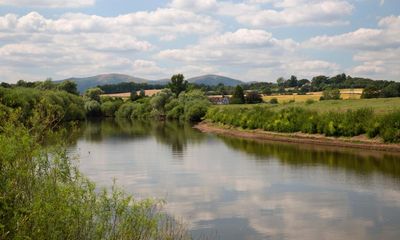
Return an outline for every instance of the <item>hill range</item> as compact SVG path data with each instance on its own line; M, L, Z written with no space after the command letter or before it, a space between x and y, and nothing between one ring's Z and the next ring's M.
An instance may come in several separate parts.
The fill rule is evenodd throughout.
M166 85L169 81L169 79L152 80L130 76L131 75L120 74L104 74L88 77L79 78L75 78L75 77L57 81L58 82L69 80L77 83L78 91L82 93L89 88L95 87L99 85L114 84L125 82L129 82L142 83L153 84ZM213 86L217 85L221 83L227 86L236 86L245 82L239 80L227 77L216 75L212 75L210 74L187 79L188 83L201 84Z

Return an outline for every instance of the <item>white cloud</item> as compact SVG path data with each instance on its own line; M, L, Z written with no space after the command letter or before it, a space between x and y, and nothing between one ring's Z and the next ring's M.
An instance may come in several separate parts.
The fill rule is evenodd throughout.
M127 34L133 34L141 36L148 35L163 35L175 33L184 34L204 34L214 32L219 28L220 24L210 17L198 15L188 11L173 9L158 9L150 12L145 11L116 16L117 17L105 17L94 15L90 15L79 13L69 13L64 15L57 19L48 19L36 12L32 12L19 18L15 15L9 14L0 18L0 30L14 32L47 32L68 34L82 32L121 32Z
M248 26L265 28L277 26L310 25L335 25L348 23L344 18L348 16L352 13L354 6L347 1L343 0L250 0L242 2L222 1L208 0L204 1L200 0L173 0L169 6L180 9L185 9L193 11L203 11L212 14L231 16L235 18L237 22ZM268 3L273 5L264 5Z
M305 46L313 47L326 48L341 48L364 49L369 49L374 48L381 49L399 46L400 44L400 16L389 16L391 17L386 17L380 20L378 26L381 28L361 28L353 32L332 36L323 35L323 36L312 37L309 41L305 42Z
M349 16L353 10L353 6L346 1L331 0L323 1L301 1L297 0L295 1L285 1L276 3L274 6L279 8L269 9L260 9L253 11L245 12L239 15L235 15L236 20L240 23L256 27L286 26L293 25L332 25L345 24L347 23L344 17Z
M95 0L0 0L0 5L22 7L32 7L51 8L75 8L91 6L95 4Z
M209 10L217 6L217 1L215 0L173 0L169 5L174 8L175 8L200 11Z
M18 72L32 72L31 79L42 79L50 75L56 79L84 74L92 75L101 72L122 72L145 77L158 75L160 78L164 70L154 62L145 62L137 60L143 57L143 52L152 52L158 48L146 39L157 37L164 41L172 41L178 37L187 35L208 34L216 31L219 27L219 23L210 17L200 15L187 11L168 8L170 9L158 9L154 11L141 11L113 17L107 17L77 13L68 13L56 18L47 18L37 12L31 12L21 17L11 13L0 17L0 63L4 66L12 67ZM6 81L14 81L18 80L13 78Z
M378 23L378 28L361 28L354 31L338 35L328 36L327 35L314 37L304 43L303 46L310 48L322 49L341 50L352 53L354 54L353 59L356 63L355 67L348 69L349 73L354 75L368 77L378 78L397 79L400 74L398 67L400 63L400 16L389 16L381 19Z
M337 64L325 61L308 59L299 54L299 44L291 39L275 39L272 34L263 30L245 29L239 29L234 32L229 32L200 39L198 44L179 49L172 49L162 50L157 56L161 59L173 60L185 65L192 65L199 64L203 66L212 66L217 69L223 69L228 66L233 74L238 78L248 80L266 80L273 81L280 76L285 76L289 74L296 74L300 77L310 77L315 75L324 74L330 75L339 72L341 67Z

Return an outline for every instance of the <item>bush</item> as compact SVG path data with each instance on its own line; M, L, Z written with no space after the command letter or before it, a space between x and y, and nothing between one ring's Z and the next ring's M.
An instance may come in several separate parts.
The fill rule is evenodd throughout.
M321 96L320 100L339 100L340 98L340 90L337 88L328 88L323 91L323 95Z
M278 99L276 98L271 98L269 102L271 104L278 104Z
M115 115L115 117L120 118L130 118L135 107L135 104L132 102L127 102L123 104L122 104L116 112Z
M108 117L114 117L116 112L122 104L124 102L120 101L116 100L117 101L107 101L102 103L101 106L101 112L103 116Z
M395 112L381 116L377 116L372 109L366 108L355 110L349 110L345 112L314 112L303 108L293 107L282 109L278 111L273 111L266 107L238 108L227 108L212 107L208 111L205 117L210 121L247 129L262 129L267 131L317 133L335 137L344 136L348 137L357 136L365 133L370 137L381 136L385 142L400 142L400 111Z
M139 201L121 191L114 185L111 191L96 189L95 184L83 176L68 156L66 148L61 145L65 139L65 131L51 132L43 126L38 126L43 122L47 122L52 119L40 119L34 124L38 128L26 128L16 119L20 118L19 112L12 112L4 123L0 136L0 197L0 239L145 239L191 239L180 223L160 211L161 202L150 199ZM44 146L43 141L52 142L52 146Z
M382 119L380 122L379 130L379 134L383 139L386 142L392 142L392 143L396 142L400 142L400 111L396 111L388 114L382 117Z
M101 116L101 107L100 103L94 100L86 101L84 107L86 112L86 116L91 117L97 117Z
M306 105L310 105L316 102L314 101L316 100L311 99L307 99L305 102Z
M256 91L248 91L246 94L245 98L245 102L248 104L252 104L261 103L263 101L261 95Z

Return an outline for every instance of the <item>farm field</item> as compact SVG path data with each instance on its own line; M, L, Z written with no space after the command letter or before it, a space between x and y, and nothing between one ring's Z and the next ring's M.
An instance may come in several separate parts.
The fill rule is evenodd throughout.
M380 114L390 112L396 110L400 110L400 98L379 98L375 99L354 99L338 100L316 101L314 103L310 104L301 101L289 103L281 103L274 105L266 103L258 104L227 105L219 106L217 107L228 108L250 108L256 106L264 106L276 110L280 110L289 107L301 107L321 112L332 111L338 111L342 112L351 109L369 108L373 109L376 113Z
M124 92L126 93L121 93L105 94L100 95L103 97L112 97L129 98L130 96L130 92ZM145 95L148 96L152 96L156 94L162 90L156 89L154 90L145 90ZM140 91L137 91L137 94L140 94Z
M274 98L278 99L278 102L288 102L292 100L296 101L297 102L304 102L310 99L318 101L322 95L322 92L311 92L305 95L299 95L295 94L291 95L279 95L263 96L263 100L266 102L270 101L270 99ZM342 89L340 90L342 99L360 99L363 89L359 88L361 89Z

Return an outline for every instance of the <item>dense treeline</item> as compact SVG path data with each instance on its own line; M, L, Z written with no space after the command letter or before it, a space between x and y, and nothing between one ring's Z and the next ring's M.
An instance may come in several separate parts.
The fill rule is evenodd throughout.
M383 80L374 80L366 78L352 77L343 73L331 77L322 75L313 77L311 80L307 79L299 79L295 76L291 76L289 79L279 78L277 79L276 83L266 82L257 82L240 85L244 91L256 91L261 94L267 95L278 94L291 94L295 93L300 94L305 94L309 92L323 91L329 89L364 88L363 98L395 97L400 97L400 83L398 82ZM221 84L215 86L196 85L193 87L202 89L209 95L231 95L235 93L235 87L231 86L225 86Z
M179 74L173 76L169 85L155 96L147 97L143 94L138 94L133 90L130 99L126 100L116 97L111 97L101 96L105 92L99 88L93 88L89 89L81 96L77 96L76 83L67 81L59 84L54 83L49 80L32 84L28 82L20 81L16 84L4 87L0 86L0 101L4 109L19 109L21 112L21 122L33 116L34 109L42 109L45 111L53 111L57 113L54 121L62 121L81 120L86 118L101 117L114 117L134 119L146 119L150 118L163 119L174 119L186 121L200 121L207 111L210 102L203 92L198 89L189 89L189 85L184 79L183 75Z
M135 91L131 93L131 98L125 102L121 98L105 97L99 97L104 92L99 88L94 88L86 90L84 97L85 103L84 105L87 116L94 117L102 117L100 116L133 119L147 119L151 118L160 119L171 119L187 121L200 121L206 113L210 103L208 99L202 91L197 89L188 89L189 85L182 74L172 76L170 84L164 89L152 97L147 97L143 95L137 95Z
M133 82L125 82L123 83L102 85L98 86L104 93L108 94L115 93L134 92L142 90L162 89L165 88L165 85L159 84L136 83Z
M400 142L400 112L398 111L379 116L370 109L366 108L355 110L349 110L346 112L323 112L311 111L303 108L293 107L275 111L265 107L258 106L251 108L225 108L211 107L207 113L205 118L210 121L247 129L262 129L266 131L283 132L300 132L312 134L317 133L336 137L343 136L350 137L365 134L372 138L377 136L381 137L386 142Z
M57 83L52 81L51 79L46 79L45 81L29 82L23 81L25 80L20 80L15 84L9 84L4 82L0 83L0 87L7 88L16 88L20 87L25 88L32 88L42 90L56 90L65 91L72 94L78 95L79 93L77 89L77 85L75 82L69 81L65 81Z
M34 116L35 111L38 109L42 109L41 113L48 116L51 111L54 115L54 121L60 121L81 120L85 118L85 112L83 108L83 99L77 95L69 93L65 91L55 90L43 90L35 88L25 88L23 87L7 88L0 87L0 104L2 104L4 109L17 109L21 112L20 117L20 121L26 122L25 121Z

